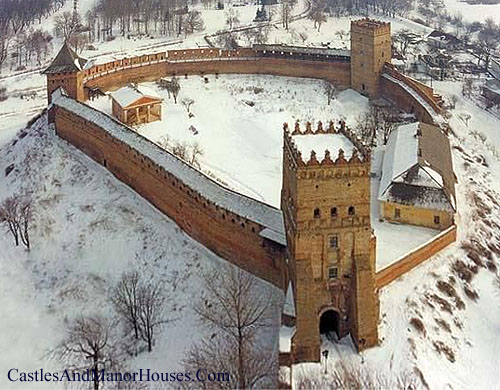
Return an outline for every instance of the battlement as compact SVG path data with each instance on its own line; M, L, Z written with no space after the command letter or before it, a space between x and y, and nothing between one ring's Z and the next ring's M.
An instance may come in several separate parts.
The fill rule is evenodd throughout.
M359 137L346 126L344 121L340 121L337 128L332 120L325 127L320 120L314 132L311 122L306 122L305 130L302 130L298 121L295 124L293 132L290 133L288 123L283 124L285 149L289 154L290 158L294 161L294 165L299 168L306 168L322 166L330 166L351 164L354 165L361 165L370 164L370 150L361 141ZM309 153L308 161L304 159L303 155L306 149ZM319 152L318 141L324 151ZM317 158L319 154L323 155L321 159ZM322 139L318 138L322 135ZM325 144L329 144L327 148Z
M356 21L351 21L351 31L362 32L366 34L380 35L390 33L391 28L390 27L390 22L383 22L383 21L366 18L355 20Z

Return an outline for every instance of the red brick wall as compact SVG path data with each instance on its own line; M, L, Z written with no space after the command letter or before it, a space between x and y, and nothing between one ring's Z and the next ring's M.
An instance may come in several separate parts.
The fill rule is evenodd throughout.
M129 146L114 138L106 131L81 117L56 105L54 115L57 134L98 162L105 165L117 178L128 185L177 223L186 233L218 255L263 279L268 281L281 288L285 286L286 272L284 258L284 248L258 235L262 226L214 205L185 185L173 175L167 172ZM158 147L152 143L150 147Z
M244 49L231 51L216 49L188 49L184 50L172 50L167 53L158 53L153 55L121 60L92 67L84 72L85 87L98 87L103 90L112 90L131 82L152 81L162 77L169 77L173 75L225 74L265 74L295 77L302 77L328 80L342 86L350 87L350 62L340 61L317 61L288 59L286 55L277 53L275 57L257 57L253 49Z
M409 253L395 263L376 273L376 282L377 288L382 288L417 266L452 243L456 241L457 231L456 225L452 225L451 227L441 233L433 239L424 245Z

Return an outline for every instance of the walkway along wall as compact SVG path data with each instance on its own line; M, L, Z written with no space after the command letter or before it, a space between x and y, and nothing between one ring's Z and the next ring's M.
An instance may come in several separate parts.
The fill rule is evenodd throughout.
M456 225L453 225L435 237L402 257L394 263L380 271L376 273L376 285L379 289L386 286L404 274L408 272L440 251L452 243L456 241L457 235L457 229Z
M60 89L53 93L53 103L49 115L50 120L55 123L56 134L64 139L104 166L120 180L132 188L173 220L190 236L218 255L259 277L284 289L286 278L286 266L284 258L284 250L285 246L282 215L280 210L227 189L106 114L68 97Z

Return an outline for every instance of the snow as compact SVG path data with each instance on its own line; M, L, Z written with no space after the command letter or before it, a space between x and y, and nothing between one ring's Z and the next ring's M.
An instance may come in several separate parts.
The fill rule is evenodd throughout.
M458 0L442 0L445 6L450 15L454 15L459 14L463 17L464 21L469 23L476 22L484 22L488 18L492 18L496 23L500 23L500 4L468 4L467 2Z
M294 304L293 289L291 281L288 286L285 298L284 307L283 313L290 316L295 317L295 306Z
M442 123L443 121L442 117L430 106L428 102L423 99L415 90L402 81L394 78L387 74L382 74L382 78L383 77L400 86L404 89L417 101L421 104L431 117L436 123Z
M210 336L197 322L192 303L201 297L202 287L200 276L203 272L218 268L227 263L182 232L174 222L160 213L146 201L85 155L56 136L44 117L35 124L24 138L17 138L17 144L0 148L0 168L14 162L16 169L7 177L0 175L0 200L12 194L29 192L34 200L36 219L31 231L33 248L30 252L14 246L9 235L0 234L0 348L2 352L0 359L0 388L14 388L5 375L9 368L16 367L23 371L46 370L61 370L62 364L50 353L65 334L67 321L76 316L95 313L112 316L113 311L108 298L109 289L124 272L136 269L146 277L162 278L171 273L176 273L186 279L177 288L174 298L179 311L179 319L159 331L152 353L142 353L125 361L129 369L148 368L164 372L178 371L182 369L182 360L192 343ZM280 306L273 314L271 331L258 335L264 346L272 346L277 352L279 345L279 319L282 311ZM283 291L257 278L258 288L265 294L271 293L279 302L283 302ZM63 384L45 383L30 383L28 388L63 388Z
M127 86L119 89L111 93L111 97L122 107L127 107L139 99L143 97L148 97L154 99L161 99L155 92L146 87L142 86Z
M381 176L380 192L378 198L382 199L385 193L393 180L397 178L410 168L418 163L418 142L417 133L419 122L412 123L400 126L390 134L387 144L383 160L383 164Z
M182 182L193 190L205 197L209 201L231 212L260 224L274 231L274 235L284 235L283 219L281 211L251 198L243 196L224 187L168 152L158 147L128 127L122 124L106 114L65 96L59 88L52 96L53 104L76 114L107 131L114 137L128 145L150 159L156 164L175 176Z
M295 135L291 137L298 149L302 154L302 158L305 162L309 161L312 151L316 152L316 158L320 161L322 160L327 150L330 152L332 160L335 160L339 154L340 149L344 151L346 159L350 159L355 148L351 141L342 134L325 134Z
M291 351L291 340L295 332L295 327L291 327L283 326L280 328L279 337L279 351L282 352L286 353Z
M331 120L337 122L343 118L351 128L355 128L357 118L368 110L368 99L351 89L341 91L329 106L323 91L323 82L318 80L262 75L220 75L216 78L208 74L209 83L205 83L204 79L196 76L178 78L181 88L176 105L167 92L153 83L143 83L164 99L162 106L162 120L134 127L138 133L159 144L179 142L189 145L197 143L202 147L204 153L200 160L203 171L209 171L230 188L276 207L280 207L280 197L282 173L283 123L287 122L292 127L296 120L300 121L302 130L305 130L305 122L310 121L315 129L320 119L324 126ZM105 96L87 103L92 106L110 114L112 105ZM194 117L189 117L181 103L185 98L196 101L190 109ZM192 125L197 129L198 135L189 130Z

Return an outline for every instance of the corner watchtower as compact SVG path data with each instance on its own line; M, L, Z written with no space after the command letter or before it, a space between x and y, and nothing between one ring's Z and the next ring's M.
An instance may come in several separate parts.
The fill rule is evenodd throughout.
M78 56L69 46L66 41L57 55L48 68L47 68L41 73L47 75L47 96L49 104L51 103L51 93L62 86L69 96L78 101L84 101L83 74L82 70L83 70L88 61L85 59Z
M365 18L351 22L351 87L359 92L374 98L379 97L379 79L385 62L391 62L392 53L391 32L390 23Z
M361 350L377 344L378 340L377 328L379 311L379 301L375 286L375 241L370 222L370 152L341 121L337 129L332 121L325 129L320 121L316 130L308 122L303 132L297 122L292 134L285 123L284 135L283 183L281 205L284 217L289 265L289 273L293 288L296 318L296 332L292 339L292 358L294 362L320 361L321 333L336 333L340 339L350 333L355 345ZM305 161L302 155L310 155Z

